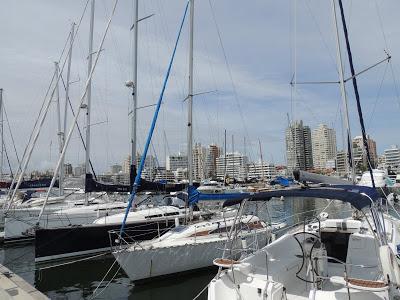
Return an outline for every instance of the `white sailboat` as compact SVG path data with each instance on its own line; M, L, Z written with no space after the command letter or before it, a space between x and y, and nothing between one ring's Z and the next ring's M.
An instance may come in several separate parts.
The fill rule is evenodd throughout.
M385 171L377 169L373 169L372 172L375 185L376 188L386 188L391 185L392 185L392 183ZM365 172L364 171L359 182L358 181L358 185L372 187L372 182L371 175L369 171Z
M299 192L291 191L295 197L307 197L311 195L319 198L338 199L345 202L350 202L358 211L353 217L341 219L326 219L327 215L317 217L310 223L305 222L258 251L243 259L234 261L222 258L214 261L221 269L208 287L208 300L241 299L245 300L266 299L364 299L394 299L400 297L398 289L400 282L400 269L396 258L397 250L395 246L400 242L399 221L379 211L379 196L374 189L351 186L345 188L332 186L327 188L310 188Z
M185 226L177 226L166 233L152 240L138 243L134 236L131 236L129 230L123 231L125 223L133 212L127 212L120 233L114 232L117 236L116 240L120 242L120 246L113 251L113 255L130 278L134 281L212 266L213 259L224 252L224 245L230 237L236 236L231 246L238 248L231 254L232 259L240 257L242 251L254 251L268 242L270 230L266 223L260 221L258 217L250 215L239 217L235 216L214 218L203 222L195 222ZM189 180L188 203L193 204L194 196L192 164L192 108L193 86L193 35L194 13L194 0L189 0L186 6L182 26L189 6L190 11L189 62L189 82L188 109L188 176ZM237 190L232 191L215 183L211 182L203 186L194 192L210 200L218 200L224 201L238 195L242 197L250 195ZM182 28L180 26L179 38ZM152 132L150 131L148 143ZM127 235L125 238L122 233Z
M120 212L126 206L124 202L120 202L108 201L109 199L105 193L101 193L102 199L98 199L99 194L93 194L91 198L86 194L78 194L84 197L85 201L71 197L70 201L63 199L67 197L60 188L60 195L56 197L52 197L51 192L56 182L57 176L62 180L65 154L67 148L80 113L84 108L88 108L87 118L86 165L86 170L90 164L89 158L90 136L90 104L91 80L115 10L116 3L106 26L98 51L93 51L94 0L91 0L91 7L90 29L89 40L88 75L83 93L80 99L79 104L68 132L66 126L66 118L64 118L64 128L62 133L61 128L61 123L59 118L60 155L48 190L45 197L31 200L26 203L21 209L13 207L16 194L21 182L37 140L53 96L54 94L58 97L58 85L61 75L56 64L55 82L56 84L45 106L45 112L40 117L38 128L34 133L32 140L29 144L27 154L21 167L21 171L11 196L6 210L8 218L5 219L5 240L33 239L35 232L38 228L52 228L62 226L66 226L79 225L85 223L90 223L102 216ZM69 36L70 44L68 55L65 61L66 62L68 58L68 73L66 78L69 78L73 44L76 34L73 23ZM67 79L66 100L65 109L67 110L69 81ZM20 214L26 215L23 218L14 217ZM85 99L87 99L87 105L82 105ZM41 205L40 210L37 208Z
M198 269L212 266L214 259L222 255L226 243L229 239L233 227L237 237L229 245L232 251L231 259L238 259L243 253L253 251L263 246L269 241L270 235L270 230L266 223L260 221L258 217L250 215L246 215L237 220L236 217L222 218L215 218L211 220L196 223L188 225L181 225L174 228L159 237L149 241L131 244L127 247L123 246L112 252L118 262L132 281L136 281Z

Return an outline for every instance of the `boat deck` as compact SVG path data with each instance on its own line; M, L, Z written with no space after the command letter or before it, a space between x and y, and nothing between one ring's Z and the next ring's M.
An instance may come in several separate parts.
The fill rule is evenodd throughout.
M7 268L0 264L0 299L9 300L48 300L49 298L43 294L19 276L12 272Z

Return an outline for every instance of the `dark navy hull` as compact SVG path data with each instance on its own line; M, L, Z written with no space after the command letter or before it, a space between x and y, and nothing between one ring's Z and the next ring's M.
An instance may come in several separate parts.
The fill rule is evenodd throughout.
M28 189L45 188L50 186L52 178L41 178L43 179L38 179L26 180L22 181L22 182L19 188L22 189ZM53 187L59 187L59 183L57 179ZM14 186L15 188L15 183Z
M105 225L91 224L79 226L48 229L37 229L35 239L35 261L41 261L64 258L74 256L83 255L110 250L112 245L115 245L116 236L109 235L109 231L115 230L117 233L121 226L120 224L114 225ZM128 225L126 229L126 233L123 237L126 242L149 240L154 238L171 228L175 223L174 219L165 220L145 222Z
M44 188L49 187L51 182L52 178L39 178L41 179L37 179L23 180L20 185L18 189L31 189ZM11 185L11 181L0 181L0 188L6 189L10 188ZM59 183L57 179L54 186L55 187L59 187ZM15 182L12 187L15 188L16 184Z

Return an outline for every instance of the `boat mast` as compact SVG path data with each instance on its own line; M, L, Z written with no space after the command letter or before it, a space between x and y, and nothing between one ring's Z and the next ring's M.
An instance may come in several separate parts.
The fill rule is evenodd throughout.
M371 163L371 159L368 142L364 123L363 116L357 82L353 61L349 38L348 35L347 26L343 7L342 0L338 0L339 4L342 22L345 39L349 62L352 79L353 87L355 95L356 101L359 120L362 134L364 147L366 151L368 167L369 171L371 177L372 187L375 188L375 184L374 180L372 167Z
M3 157L4 149L4 131L3 120L4 122L3 115L3 90L4 89L0 88L0 117L1 143L0 163L0 178L3 178L3 165L4 155Z
M136 154L137 150L137 80L138 58L138 18L139 2L138 0L134 0L135 5L134 12L133 37L134 41L133 52L133 67L131 89L132 87L132 101L131 124L131 155L130 176L129 180L130 184L130 191L132 191L132 187L137 173L137 158Z
M59 90L59 86L58 82L56 82L55 99L56 97L57 123L58 133L57 133L59 141L59 153L61 154L63 146L63 134L61 130L61 120L60 103ZM64 169L60 167L59 178L59 196L63 196L63 175ZM59 74L59 67L58 62L54 62L55 66L55 78L58 78Z
M43 214L44 210L49 198L50 193L55 183L56 176L59 171L62 159L65 154L68 145L71 139L74 128L77 123L78 118L84 102L87 93L88 87L94 73L96 66L98 62L101 50L103 46L113 18L115 14L115 11L119 0L115 0L111 12L110 16L108 20L97 51L95 53L94 65L90 72L85 84L84 91L80 98L78 108L73 119L73 121L65 137L65 141L61 155L56 165L54 170L53 177L48 190L40 212L37 219L37 226L39 226L41 218Z
M91 12L90 23L89 44L88 67L88 82L86 98L87 99L86 116L86 145L85 168L85 175L87 178L90 173L90 129L91 125L90 121L91 109L91 88L92 84L91 77L92 64L93 46L93 42L94 20L95 4L95 0L91 0ZM89 204L88 203L88 193L85 193L85 205Z
M337 18L336 11L336 0L332 0L332 7L334 20L336 40L337 56L337 61L339 72L339 76L340 88L342 100L342 111L343 111L346 130L347 145L346 154L347 157L346 162L346 174L351 174L351 178L353 183L355 183L355 167L354 162L352 142L350 126L349 120L348 105L348 101L345 84L344 77L344 72L339 33L338 28Z
M63 129L61 132L61 126L59 129L59 134L61 141L60 153L61 153L63 146L65 142L65 133L67 129L67 119L68 111L69 97L70 77L71 71L72 53L74 40L75 28L75 24L76 23L72 22L70 34L70 45L68 57L67 73L66 78L65 96L64 113L64 120ZM66 157L63 157L60 168L59 183L60 196L64 194L63 186L65 173L65 166L64 162Z
M190 18L189 22L190 26L189 35L189 76L188 99L188 133L187 131L188 137L187 149L188 159L188 177L189 185L193 185L193 131L192 120L193 98L193 42L194 20L194 0L189 0L190 6Z

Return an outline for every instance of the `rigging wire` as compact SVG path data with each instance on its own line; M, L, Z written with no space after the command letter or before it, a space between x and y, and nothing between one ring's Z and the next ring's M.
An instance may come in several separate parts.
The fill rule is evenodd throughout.
M135 197L138 184L140 184L141 176L147 154L153 134L157 119L158 113L160 108L171 71L175 56L179 41L181 36L182 30L186 17L190 2L187 1L182 19L180 25L178 33L175 41L173 50L168 66L167 72L164 79L164 83L159 97L157 106L152 122L148 136L143 153L141 159L135 181L132 187L132 191L129 197L124 219L122 223L120 231L120 235L124 234L124 229L127 217L132 206L133 201ZM111 270L113 266L117 261L116 259L113 264L109 269L106 274L103 278L104 279ZM114 274L113 279L119 271L122 265L120 265L117 272ZM92 293L94 297L96 292L100 285L99 284L95 291Z
M333 56L330 50L322 32L321 28L315 16L312 11L310 5L309 7L308 1L306 1L304 2L308 10L317 29L321 40L329 56L333 63L338 74L339 74L339 71L337 67L336 61Z
M3 108L7 125L7 126L9 130L10 136L12 143L15 155L16 155L18 165L20 165L20 160L18 154L18 152L16 148L14 137L12 133L10 123L8 117L8 115L5 106L3 102Z
M182 30L190 2L187 1L183 17L182 18L177 36L174 44L174 48L168 65L167 71L165 75L164 81L157 104L156 110L155 110L150 129L148 135L147 139L141 159L135 181L132 187L132 191L129 197L128 201L128 205L126 209L123 221L120 230L121 234L123 233L128 214L132 206L136 193L137 188L140 183L142 170L143 171L145 160L156 125L158 114L160 109L171 71L173 64L176 52L182 31Z
M86 151L86 145L84 140L83 137L80 127L77 121L76 120L76 124L79 135L83 146L85 151ZM70 108L73 116L75 119L75 112L73 108L69 96L68 99L65 99L68 101L69 105ZM95 180L97 180L96 174L93 167L91 159L89 159L89 163L94 176ZM63 77L61 74L61 78L64 89L66 90L66 85L64 81Z
M225 63L228 73L231 84L234 97L242 123L245 136L247 136L250 140L250 136L248 131L243 113L239 99L235 83L233 79L233 77L231 69L225 49L222 38L222 34L216 18L215 11L213 6L211 0L208 0L214 25L215 25L218 37L219 42L223 55Z
M375 112L376 107L378 102L380 99L381 92L386 75L389 64L386 64L382 78L380 82L380 84L378 90L373 107L373 108L370 114L367 124L367 129L369 129L371 127L372 123L372 118Z
M115 28L111 26L109 36L110 34L110 55L112 54L114 59L108 60L105 61L106 68L110 68L116 70L121 83L124 83L128 78L132 78L132 73L128 70L128 66L132 64L133 58L130 64L126 64L122 57L120 49L124 49L119 42L118 35L115 31ZM106 84L102 85L103 90L96 89L96 93L100 94L102 96L98 99L103 99L103 101L98 101L99 106L99 110L105 117L109 121L110 109L108 93L108 72L104 72L104 81ZM105 149L107 160L116 161L115 155L116 151L110 151L110 136L109 131L112 130L112 126L107 126L105 131L105 142L106 146ZM109 14L109 10L105 2L101 2L105 17ZM127 100L129 110L129 104L131 104L131 93L129 93L128 102ZM129 40L130 45L128 49L132 49L132 36ZM127 131L129 135L129 132L130 127L129 118L127 119L128 129ZM134 1L131 1L131 7L133 10L133 5ZM129 53L133 53L130 50ZM129 28L131 25L129 23Z
M383 36L383 39L385 44L385 48L390 52L390 50L388 44L387 37L384 28L381 14L379 6L376 0L374 2L380 26L381 32ZM392 75L392 79L395 91L396 100L399 107L400 109L400 96L398 84L395 74L392 62L390 61L389 60L391 75Z
M4 139L2 143L3 145L3 149L4 149L7 161L10 171L11 178L12 176L13 178L13 173L9 158L6 146L4 142Z
M51 81L48 87L40 109L39 113L32 130L27 144L24 150L21 162L23 161L27 166L30 155L32 153L34 145L38 136L40 132L40 129L46 116L48 109L44 109L46 105L49 108L50 101L45 102L49 94L52 86L55 79L57 85L59 81L60 77L59 75L56 79L56 74L54 72ZM11 205L12 200L15 195L16 189L13 193L13 184L16 182L19 171L23 172L26 170L22 170L22 166L20 163L13 179L7 194L7 198L10 199L7 210L8 211ZM72 39L72 43L74 41L79 29L84 15L88 6L89 0L87 1L81 16L77 28L76 33L73 37L70 32L65 43L64 48L70 39ZM60 70L60 75L63 70L67 60L67 56L66 56ZM54 86L51 96L52 98L56 88ZM7 204L7 200L2 207L5 208ZM57 63L60 64L62 55L60 57L60 61ZM18 179L16 187L17 187L18 183L20 179ZM31 148L29 146L33 143ZM22 174L20 177L24 176ZM25 156L28 155L28 157Z
M353 87L355 95L360 125L363 138L363 142L367 157L369 167L369 171L373 188L375 188L375 183L373 175L370 151L365 128L364 123L363 114L361 106L360 99L356 77L354 77L355 73L352 54L350 44L346 21L344 13L342 0L339 0L339 5L343 28L348 56L352 78Z
M116 276L120 270L121 269L121 265L120 264L117 270L113 276L107 283L105 287L98 293L96 295L96 293L100 286L105 280L105 279L109 273L110 272L117 261L118 260L114 260L113 264L111 266L95 289L92 294L92 297L89 299L94 299L104 292L106 289Z
M88 90L88 86L93 75L96 67L98 63L101 52L112 20L115 14L115 11L119 0L115 0L110 16L108 20L102 37L98 48L96 52L94 63L89 73L88 78L86 81L85 88L80 98L78 108L82 105L87 94ZM58 161L55 167L51 183L48 189L47 194L39 215L38 214L37 223L39 224L49 197L50 192L54 185L56 178L57 174L59 170L62 159L65 157L65 153L71 138L75 125L75 123L79 117L80 109L78 110L70 127L68 133L64 142L63 148Z

